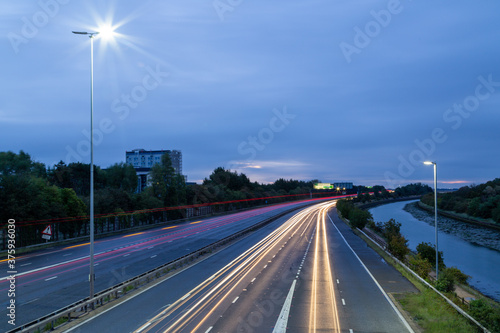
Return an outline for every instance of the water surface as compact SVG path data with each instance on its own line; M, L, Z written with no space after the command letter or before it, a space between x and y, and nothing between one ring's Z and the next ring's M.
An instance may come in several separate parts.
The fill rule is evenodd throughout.
M495 230L472 225L445 217L438 216L438 250L443 252L444 261L447 267L455 266L470 277L469 284L484 294L500 302L500 232ZM409 248L414 251L419 243L424 242L434 244L435 238L434 215L411 206L404 210L405 206L416 201L415 200L392 203L375 207L369 210L373 216L375 222L386 222L392 218L401 224L401 232L409 242Z

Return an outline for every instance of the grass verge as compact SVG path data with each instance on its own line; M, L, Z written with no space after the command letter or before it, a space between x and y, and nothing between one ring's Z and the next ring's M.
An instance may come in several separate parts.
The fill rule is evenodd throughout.
M375 244L356 230L352 230L359 236L388 263L394 267L404 276L419 289L420 293L414 293L395 295L393 296L400 304L400 305L417 326L421 328L423 332L449 333L464 332L480 332L476 326L471 323L454 309L432 290L428 288L402 267Z

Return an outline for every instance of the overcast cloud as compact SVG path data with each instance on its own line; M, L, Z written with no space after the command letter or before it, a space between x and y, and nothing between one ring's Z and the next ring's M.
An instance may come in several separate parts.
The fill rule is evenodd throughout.
M432 168L422 165L422 159L438 161L440 187L454 187L483 182L499 177L500 109L500 3L496 1L342 1L263 1L259 0L155 1L74 1L64 0L0 1L1 54L0 151L24 151L50 167L60 161L89 163L88 142L89 125L90 41L86 36L73 35L71 31L95 31L100 23L109 22L117 27L115 41L94 40L94 95L95 163L103 168L125 160L125 151L135 149L180 149L183 154L183 170L189 181L200 181L220 165L249 175L253 181L272 182L278 178L319 179L324 182L351 181L357 184L395 186L419 181L432 184Z

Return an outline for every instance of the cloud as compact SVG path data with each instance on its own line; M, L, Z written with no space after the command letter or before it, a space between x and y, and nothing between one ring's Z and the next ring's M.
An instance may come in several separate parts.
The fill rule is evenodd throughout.
M3 58L0 109L0 120L4 125L0 137L4 150L24 150L48 164L65 158L67 145L74 146L83 139L82 130L88 129L89 83L89 39L75 39L70 30L95 25L93 13L100 13L102 21L112 14L114 22L125 22L117 31L128 38L109 48L95 42L95 121L108 117L116 127L96 149L96 163L104 167L124 160L125 150L141 147L147 149L182 149L184 156L184 171L190 179L202 179L218 166L233 165L254 180L273 181L279 178L318 179L330 182L344 180L368 185L381 184L387 171L397 172L400 156L407 157L416 147L415 140L427 139L434 128L444 128L449 138L430 156L439 161L440 179L450 182L467 179L476 183L498 177L498 134L500 90L496 91L455 132L442 118L446 110L473 93L480 75L500 81L498 66L500 48L496 45L498 1L485 1L479 5L464 0L456 1L452 7L443 3L435 3L431 13L427 3L402 1L403 11L392 19L348 65L339 47L340 41L353 42L355 25L363 28L373 17L370 12L387 8L387 1L290 1L278 4L260 0L243 2L221 20L210 1L192 6L180 1L160 2L91 2L69 2L15 54L8 42L0 45ZM157 65L170 73L169 77L134 108L126 119L119 119L113 111L113 101L143 83L146 65L154 69ZM297 117L249 161L238 150L239 145L268 127L275 108L285 107ZM0 34L21 30L24 16L31 17L42 8L36 3L8 2L3 7ZM404 182L427 180L431 170L418 166Z

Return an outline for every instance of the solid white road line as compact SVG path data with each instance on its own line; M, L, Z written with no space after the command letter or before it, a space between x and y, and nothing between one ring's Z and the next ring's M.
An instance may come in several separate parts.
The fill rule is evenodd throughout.
M137 333L141 332L149 326L151 325L151 322L149 322L147 323L141 327L136 331Z
M333 225L346 244L364 268L375 283L382 293L391 306L405 326L408 330L409 332L414 333L413 329L411 327L400 312L392 301L384 290L362 261L349 244L335 224L329 215L327 215Z
M286 331L287 323L294 291L297 279L294 279L284 304L277 321L275 326L272 332L275 333L285 333Z

